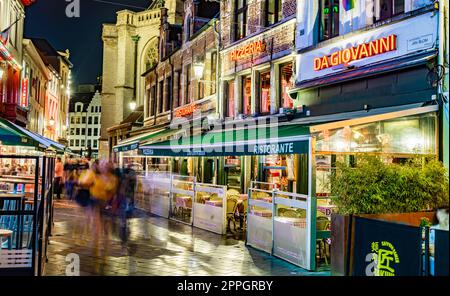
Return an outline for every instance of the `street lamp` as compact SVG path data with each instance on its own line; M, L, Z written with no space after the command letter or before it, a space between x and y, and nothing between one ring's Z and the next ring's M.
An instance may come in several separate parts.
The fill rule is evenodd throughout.
M201 80L203 77L205 65L201 62L198 62L193 64L194 74L197 80Z
M49 125L52 126L54 126L55 122L54 118L52 117L49 121Z
M130 109L133 111L135 111L136 107L137 106L136 101L135 102L134 100L130 102L129 105Z
M3 77L4 71L2 67L1 66L0 64L0 79Z

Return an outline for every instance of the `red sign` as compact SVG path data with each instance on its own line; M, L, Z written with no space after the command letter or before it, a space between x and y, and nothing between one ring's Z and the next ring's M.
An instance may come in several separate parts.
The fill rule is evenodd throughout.
M197 106L195 105L190 105L183 108L176 110L175 113L176 117L182 117L187 116L192 114L197 110Z
M28 79L23 79L22 82L22 89L21 100L21 104L19 104L23 107L27 107L28 105Z
M259 40L251 43L240 48L234 50L230 53L231 59L232 61L236 61L247 57L254 54L264 52L266 49L266 44L263 40Z
M21 3L22 1L23 5L27 7L28 6L29 6L35 2L35 0L22 0Z
M328 56L319 57L314 59L314 70L317 71L343 64L346 65L350 62L373 56L391 51L397 50L397 35L390 35L390 36L371 41L371 42L358 45L359 46L344 49L335 52Z

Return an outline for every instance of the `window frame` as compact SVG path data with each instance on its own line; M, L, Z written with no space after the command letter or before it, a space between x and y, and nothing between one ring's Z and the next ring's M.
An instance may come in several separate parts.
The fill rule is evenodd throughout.
M192 65L190 64L185 67L186 72L185 75L185 98L183 104L184 105L191 103L192 99L193 98L189 98L191 86L191 78Z
M259 79L258 80L258 97L259 107L258 114L261 115L269 115L271 112L271 101L272 101L270 97L271 95L271 86L270 79L272 74L270 68L268 68L262 70L258 72ZM266 74L269 73L269 84L268 93L269 99L268 110L264 111L262 109L263 104L262 103L262 83L263 85L262 76Z
M339 32L340 20L339 16L340 4L339 0L328 0L330 4L329 7L332 7L331 8L328 20L330 20L331 19L329 28L327 33L328 37L324 38L325 34L324 35L325 30L323 25L322 20L324 13L324 1L328 1L326 0L320 0L319 3L319 34L318 38L320 42L331 39L335 37L339 36ZM334 12L333 8L336 4L337 1L338 12ZM338 26L336 27L334 23L336 21L335 16L336 13L337 15L337 22Z
M235 0L234 15L234 41L240 40L246 37L247 33L247 19L248 5L247 0ZM241 36L238 36L238 26L241 24L238 22L238 18L242 13L242 20L243 18L242 25L242 31L243 31ZM238 5L239 1L242 1L242 7L239 8Z
M283 19L283 17L282 13L283 13L282 9L283 5L283 1L281 0L265 0L265 26L268 27L278 23ZM274 13L273 11L274 16L274 20L271 24L271 22L269 22L269 3L273 1L274 3Z

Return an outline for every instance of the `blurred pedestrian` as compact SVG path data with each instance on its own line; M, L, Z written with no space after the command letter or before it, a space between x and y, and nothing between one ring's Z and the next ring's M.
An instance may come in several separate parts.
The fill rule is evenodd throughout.
M62 185L63 183L64 170L62 162L61 157L58 157L55 165L55 169L54 186L54 194L55 192L59 201L61 198Z

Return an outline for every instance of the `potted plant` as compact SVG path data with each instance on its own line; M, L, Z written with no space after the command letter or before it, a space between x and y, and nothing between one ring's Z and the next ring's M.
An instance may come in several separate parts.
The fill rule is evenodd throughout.
M337 212L332 214L331 229L332 248L331 253L331 267L333 275L347 275L349 270L350 248L348 241L351 234L351 227L352 215L358 214L368 214L372 217L388 221L419 225L423 217L430 218L434 215L433 211L441 207L448 207L449 202L448 175L443 164L434 158L429 158L416 156L400 164L387 163L386 158L364 155L357 155L355 164L351 166L341 162L336 163L336 168L330 176L330 186L333 195L337 197L332 201L337 207Z

